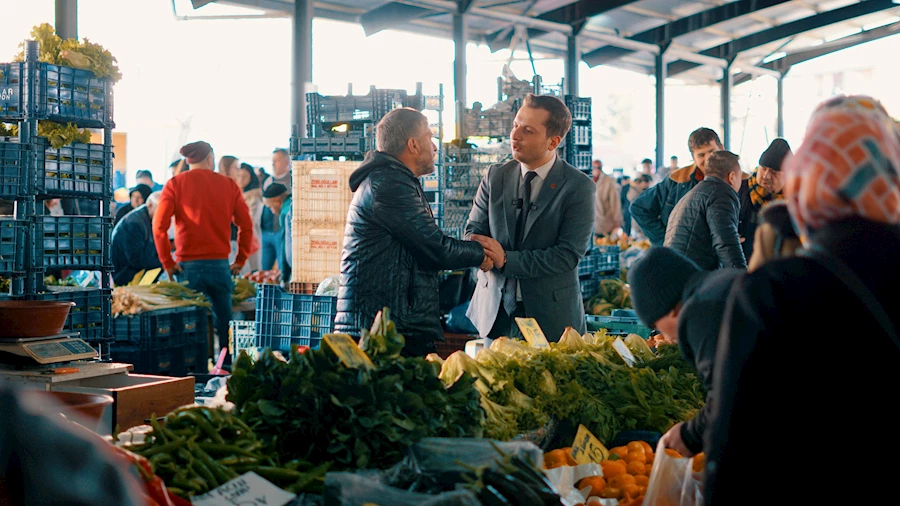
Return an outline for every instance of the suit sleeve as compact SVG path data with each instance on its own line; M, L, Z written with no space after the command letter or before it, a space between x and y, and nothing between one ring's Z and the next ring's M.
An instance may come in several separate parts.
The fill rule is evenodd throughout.
M631 213L633 218L653 246L662 246L665 239L666 225L662 219L662 208L668 193L668 180L665 180L646 190L631 203Z
M253 224L248 207L237 184L231 181L234 203L234 213L233 222L238 228L238 253L235 260L236 265L243 266L249 256L252 245L253 235Z
M176 265L171 253L172 249L172 245L168 235L168 231L174 214L176 202L176 196L174 188L176 184L173 180L164 186L153 221L153 232L154 242L160 262L165 270L170 270Z
M566 204L562 211L563 215L555 244L548 249L527 251L507 251L507 260L502 272L503 276L522 279L547 277L572 272L591 245L592 237L594 198L595 185L586 179L582 181L569 182L576 188L572 195L567 196L563 199Z
M746 268L747 264L745 259L738 232L739 201L735 195L714 195L709 204L706 215L707 222L712 238L714 248L721 264L725 267Z
M491 237L489 218L490 192L490 175L495 166L491 166L483 177L476 194L472 209L465 227L465 237L467 238L473 234L481 235Z
M411 252L420 264L433 270L467 268L481 265L484 259L483 247L475 242L456 240L445 235L421 201L414 181L387 179L373 186L374 198L373 216L376 222L390 232L392 236Z

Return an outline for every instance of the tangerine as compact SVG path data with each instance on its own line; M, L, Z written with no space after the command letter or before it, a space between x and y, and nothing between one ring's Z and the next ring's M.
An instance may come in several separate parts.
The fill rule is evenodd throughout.
M636 480L634 476L627 474L622 474L610 478L608 482L609 487L616 488L623 490L629 485L636 485Z
M638 452L643 454L645 451L644 447L640 444L642 442L637 441L633 441L627 444L627 450L629 453Z
M649 477L647 476L642 475L638 476L635 476L635 484L640 486L647 487L649 483Z
M681 454L673 449L667 448L665 450L666 455L673 458L679 458L677 459L683 458Z
M607 498L618 499L622 497L622 493L621 489L616 488L612 487L608 487L602 491L601 490L600 497L603 498Z
M645 441L638 441L644 449L644 453L648 455L648 457L654 454L654 449Z
M626 469L629 474L637 476L638 475L643 475L645 472L646 465L643 463L636 460L627 463Z
M647 457L642 451L636 452L629 451L628 455L625 457L625 461L629 463L632 462L639 462L645 465L647 461Z
M628 448L624 446L620 446L611 449L610 452L612 454L618 455L621 459L625 459L628 453Z
M583 479L576 485L579 490L587 487L591 487L588 493L588 497L595 496L599 496L600 491L607 487L607 481L602 476L593 476L591 477L587 477Z
M706 458L704 453L699 453L694 457L693 462L693 472L700 472L704 470L706 463Z
M623 462L619 461L604 461L600 463L604 478L610 479L616 476L621 475L627 474L626 466Z

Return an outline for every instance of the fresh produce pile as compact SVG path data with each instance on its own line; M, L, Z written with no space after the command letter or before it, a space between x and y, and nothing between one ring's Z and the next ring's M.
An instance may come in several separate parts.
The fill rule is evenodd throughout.
M52 275L44 277L44 286L64 286L79 287L78 283L73 279L69 277L59 279Z
M168 492L186 499L206 493L251 470L285 490L295 493L321 491L328 465L313 466L303 461L291 461L280 465L279 456L256 437L251 429L239 418L224 410L204 407L185 407L168 414L161 425L151 416L152 431L148 434L146 442L127 448L133 452L148 459L154 473L166 484Z
M613 310L618 309L631 309L632 307L630 292L630 288L625 282L620 279L605 279L600 282L600 287L598 293L588 299L585 303L585 309L587 313L597 316L610 316Z
M51 146L56 149L75 143L90 143L91 137L91 133L86 129L80 129L72 123L62 124L47 120L40 120L38 123L38 136L46 138ZM18 136L18 125L7 125L0 122L0 137L13 137Z
M278 270L269 270L267 271L256 271L243 276L244 279L260 284L281 284L282 280L282 273Z
M612 246L619 245L620 250L624 251L632 247L637 247L643 249L649 249L651 245L649 240L645 239L637 240L631 237L618 234L611 236L596 238L594 242L596 246Z
M550 348L539 350L519 341L503 338L495 340L489 349L481 350L476 359L472 359L463 352L456 352L443 363L440 377L448 383L467 375L476 377L476 387L483 394L482 404L486 414L485 437L508 440L520 434L540 428L551 418L584 425L603 442L610 442L621 430L648 430L664 432L676 423L692 418L704 404L705 396L699 378L686 367L652 367L657 357L642 338L632 334L624 341L639 363L630 368L613 348L613 340L602 330L596 334L580 336L570 328L558 343L551 343Z
M556 490L543 474L538 470L532 462L523 460L517 456L504 454L498 449L501 457L495 460L495 466L484 466L472 470L471 483L465 486L477 493L478 499L485 505L551 506L562 506L561 500Z
M240 304L249 299L256 297L256 286L252 281L242 278L234 277L233 282L234 286L232 296L232 304L236 305Z
M109 78L114 84L123 77L118 67L116 58L107 50L100 45L90 42L86 37L80 41L71 38L63 40L57 34L55 29L48 22L32 28L31 39L39 42L39 61L47 63L68 66L91 71L99 78ZM24 43L21 43L19 54L15 57L15 61L24 61Z
M266 443L277 449L283 459L332 464L333 469L388 468L401 460L407 447L425 437L469 437L481 435L481 422L484 417L472 376L465 375L444 385L438 377L439 365L420 358L404 358L399 355L406 341L396 330L386 309L376 317L371 330L362 332L360 346L375 366L371 369L347 367L327 344L301 354L295 349L291 351L289 364L281 361L270 351L265 351L255 363L244 352L235 362L232 375L229 379L227 400L234 403L234 411Z
M188 306L210 307L211 305L206 296L187 287L185 283L179 283L167 281L162 281L149 285L132 285L116 287L113 291L112 312L114 316L139 314L139 312Z

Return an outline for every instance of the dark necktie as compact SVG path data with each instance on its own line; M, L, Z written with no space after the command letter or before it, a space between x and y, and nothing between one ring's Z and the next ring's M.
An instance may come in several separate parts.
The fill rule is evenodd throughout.
M531 186L532 180L538 175L533 171L528 171L524 177L524 181L522 207L518 215L516 229L515 244L514 250L519 250L524 239L525 231L525 226L531 205ZM516 279L509 277L504 284L502 297L504 309L508 315L513 316L516 306Z

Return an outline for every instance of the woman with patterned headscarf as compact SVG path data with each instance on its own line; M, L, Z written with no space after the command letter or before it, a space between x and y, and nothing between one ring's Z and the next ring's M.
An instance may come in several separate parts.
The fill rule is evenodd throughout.
M900 282L900 176L900 133L884 107L871 97L841 96L825 102L813 113L802 145L786 163L784 191L789 211L804 246L798 256L771 261L736 282L723 318L715 368L714 389L719 392L707 438L706 506L744 504L751 489L766 503L765 492L758 488L760 472L794 468L795 476L818 478L777 488L778 504L833 504L846 498L863 505L884 500L881 486L852 486L845 490L822 481L831 476L848 478L859 468L867 483L887 485L895 480L896 468L888 462L900 452L900 439L891 435L897 420L890 405L897 399L897 373L900 369L900 298L895 294Z

